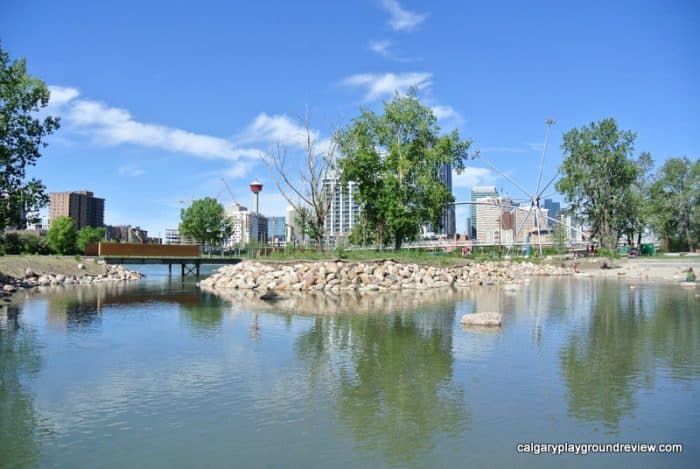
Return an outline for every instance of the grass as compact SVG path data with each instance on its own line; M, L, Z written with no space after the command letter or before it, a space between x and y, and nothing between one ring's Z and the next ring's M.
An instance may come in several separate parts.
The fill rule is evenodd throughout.
M313 251L298 251L276 252L263 256L257 257L258 261L269 262L319 261L340 259L350 261L374 261L391 259L397 262L439 266L455 266L464 265L476 261L498 261L504 259L487 254L462 257L457 253L434 252L412 249L407 249L398 251L388 250L383 251L369 250L344 250L340 252L332 251L321 252ZM540 262L537 258L512 257L511 261L521 261Z
M87 260L79 261L75 257L71 256L39 255L6 255L0 257L0 273L16 277L23 277L27 268L29 268L39 274L45 274L82 275L89 274L94 275L105 272L105 266ZM78 269L79 262L85 266L84 270Z

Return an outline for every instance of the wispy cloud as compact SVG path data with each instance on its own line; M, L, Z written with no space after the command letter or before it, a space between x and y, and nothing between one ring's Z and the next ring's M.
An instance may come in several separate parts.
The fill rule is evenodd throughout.
M402 7L397 0L381 0L381 6L390 14L389 23L390 27L395 31L409 31L413 29L425 20L428 16L428 14L419 13L407 10Z
M462 122L463 118L455 109L448 105L436 105L432 107L433 114L440 121L445 121Z
M410 72L396 74L392 73L378 74L358 74L345 78L341 83L346 86L365 88L366 92L364 99L366 101L372 101L385 96L389 96L397 91L404 92L409 88L413 86L420 90L430 87L432 74L425 72Z
M242 159L259 160L261 153L261 147L270 142L277 141L303 148L305 141L305 129L285 115L270 115L262 112L241 132L232 139L191 132L186 130L152 123L141 122L134 118L128 110L109 106L99 101L81 98L78 90L74 88L50 86L52 111L60 115L69 130L91 137L99 144L108 145L128 144L161 149L207 159L217 159L235 161ZM320 139L320 132L311 129L312 137L316 140ZM132 171L124 170L123 174L137 175ZM238 166L237 172L241 174L243 166Z
M421 58L405 57L396 54L393 50L391 41L387 40L383 40L381 41L370 41L368 46L371 51L384 58L397 62L405 63L416 62L422 60Z

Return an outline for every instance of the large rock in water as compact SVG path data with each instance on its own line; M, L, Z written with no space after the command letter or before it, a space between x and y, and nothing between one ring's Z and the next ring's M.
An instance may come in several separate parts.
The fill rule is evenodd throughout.
M502 314L495 312L485 312L481 313L464 314L461 319L461 323L467 325L490 326L500 326L502 322Z

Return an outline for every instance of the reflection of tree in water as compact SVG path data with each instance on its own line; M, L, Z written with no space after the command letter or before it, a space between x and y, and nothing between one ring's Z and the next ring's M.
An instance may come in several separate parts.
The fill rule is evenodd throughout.
M337 366L337 381L339 388L336 406L338 413L355 438L359 447L366 451L378 450L384 453L392 463L413 460L418 454L426 454L431 450L438 435L446 433L457 437L461 435L469 421L464 405L463 389L453 383L452 330L454 322L454 303L450 309L444 307L426 308L415 314L388 314L384 313L350 316L318 317L309 331L300 336L296 343L297 352L310 364L312 384L318 381L320 373ZM335 355L348 357L335 365L331 363Z
M35 331L20 323L18 319L18 311L16 307L10 306L7 312L1 312L6 318L0 318L0 423L0 465L8 464L8 467L26 467L38 465L40 447L37 438L37 432L40 422L33 405L33 396L21 383L27 377L38 373L41 363Z
M223 318L223 311L224 301L216 295L210 293L202 292L197 294L193 297L194 301L180 301L180 310L185 316L192 327L198 330L214 330L220 328Z
M690 303L679 300L676 291L659 288L645 293L638 290L629 290L625 284L603 282L594 291L595 297L588 328L570 337L560 354L562 368L568 391L570 412L577 418L603 423L609 430L616 431L622 418L632 413L636 406L634 395L638 387L652 387L659 362L668 364L671 369L678 369L686 378L688 371L697 374L700 361L700 320L694 315Z

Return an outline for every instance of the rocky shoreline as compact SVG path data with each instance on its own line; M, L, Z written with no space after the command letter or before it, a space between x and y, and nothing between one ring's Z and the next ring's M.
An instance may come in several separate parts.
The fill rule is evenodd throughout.
M353 262L338 260L322 262L301 262L290 265L245 261L238 264L220 268L215 274L200 282L201 286L209 288L235 289L265 291L360 291L423 290L444 287L467 287L473 285L485 285L519 283L532 276L550 275L572 275L571 269L528 263L502 262L486 262L447 267L431 266L409 263L400 263L389 260L370 262Z
M33 289L39 287L66 285L89 285L108 282L126 282L139 280L145 276L139 272L130 270L120 265L105 266L103 273L91 274L86 272L84 275L62 274L45 274L34 272L31 268L27 268L23 277L19 278L10 276L0 273L0 297L8 297L22 289ZM78 264L78 270L84 270L84 264Z

